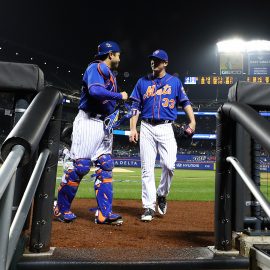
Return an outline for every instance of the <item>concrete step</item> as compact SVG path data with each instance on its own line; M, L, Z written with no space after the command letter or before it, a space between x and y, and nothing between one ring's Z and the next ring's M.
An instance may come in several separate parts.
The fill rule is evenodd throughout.
M48 253L42 254L25 253L17 263L16 270L62 270L60 269L71 270L108 269L112 270L117 269L126 270L124 269L132 270L145 269L149 270L156 269L160 270L164 269L169 270L179 269L183 270L212 269L248 269L249 265L249 259L238 255L226 255L222 254L216 255L209 247L201 247L197 248L172 248L156 249L152 248L136 249L131 248L125 249L116 248L106 249L86 249L64 248L55 248L50 256Z

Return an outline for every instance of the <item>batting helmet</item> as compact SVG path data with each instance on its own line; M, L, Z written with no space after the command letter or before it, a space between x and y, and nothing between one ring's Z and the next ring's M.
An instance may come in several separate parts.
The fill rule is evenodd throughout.
M97 52L96 57L104 55L109 53L110 52L120 52L120 48L118 44L116 42L112 41L105 41L98 45L98 54Z

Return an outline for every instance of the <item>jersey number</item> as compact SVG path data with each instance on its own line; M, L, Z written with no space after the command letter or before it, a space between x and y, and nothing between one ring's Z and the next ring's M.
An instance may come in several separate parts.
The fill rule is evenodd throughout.
M168 107L168 105L170 109L173 109L175 105L175 100L174 99L170 99L170 100L167 98L163 98L162 101L162 106L164 107Z

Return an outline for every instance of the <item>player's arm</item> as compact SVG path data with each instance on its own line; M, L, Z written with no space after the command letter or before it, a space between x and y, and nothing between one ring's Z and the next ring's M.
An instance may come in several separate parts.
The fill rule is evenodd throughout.
M141 110L141 79L139 79L139 80L136 84L130 96L130 97L132 100L133 101L131 106L132 116L130 119L130 130L129 141L135 143L137 143L139 136L137 130L137 124L139 116L139 114Z
M118 92L112 92L105 89L102 85L94 84L89 87L89 95L95 98L96 99L103 101L106 100L125 100L129 97L128 96L126 92L116 93Z
M128 97L126 92L117 93L117 92L112 91L108 91L105 87L105 80L106 80L111 77L110 76L110 72L108 68L105 64L91 64L93 65L89 65L83 77L83 81L88 90L89 95L94 98L101 101L110 100L126 100Z
M129 141L132 142L137 143L138 139L138 134L136 126L137 128L138 117L139 119L139 114L138 114L136 115L132 117L131 116L130 123L130 130Z
M184 103L183 108L189 120L189 125L192 130L195 131L196 126L196 122L194 113L191 105L189 101Z
M179 90L178 99L179 103L182 107L185 112L185 113L189 120L189 126L192 130L194 134L194 132L196 127L196 123L194 113L192 108L191 103L187 95L184 90L184 88L181 81L179 79L179 86L178 84Z
M130 119L130 130L129 141L132 142L137 143L138 139L137 124L139 116L140 110L139 112L140 103L137 101L133 101L131 109L132 111L132 117Z
M138 141L138 139L137 124L139 116L139 102L134 101L132 104L132 117L130 119L130 128L129 141L135 143L139 142Z

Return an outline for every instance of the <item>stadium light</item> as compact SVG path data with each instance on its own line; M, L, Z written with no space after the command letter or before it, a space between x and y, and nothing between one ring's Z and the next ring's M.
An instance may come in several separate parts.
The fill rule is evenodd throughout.
M245 42L243 40L239 39L229 39L231 40L226 40L218 42L217 43L218 52L244 52L245 50Z
M254 40L246 42L246 50L247 52L258 51L270 51L270 41L264 40Z
M264 51L270 51L270 41L264 40L256 40L246 41L239 39L229 39L231 40L227 40L221 41L216 43L218 50L218 52L236 53L239 52L248 52L257 51L255 52Z

